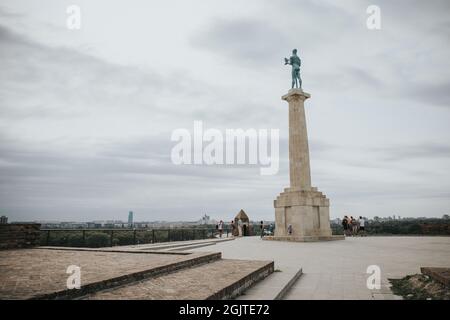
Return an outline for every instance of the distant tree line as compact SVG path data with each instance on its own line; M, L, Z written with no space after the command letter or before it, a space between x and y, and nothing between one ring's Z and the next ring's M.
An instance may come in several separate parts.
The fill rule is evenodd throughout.
M83 230L78 229L70 230L41 230L40 245L45 246L85 247L95 248L102 247L154 243L173 241L192 240L196 240L214 237L214 229L198 228L191 228L187 229L181 228L175 228L173 229L147 229L127 230L115 229L111 235L111 230L91 230L87 229Z
M450 220L448 215L444 215L442 219L436 218L420 218L414 219L414 218L391 220L386 220L374 219L366 222L366 234L371 235L450 235ZM343 227L333 222L331 226L334 234L343 234Z

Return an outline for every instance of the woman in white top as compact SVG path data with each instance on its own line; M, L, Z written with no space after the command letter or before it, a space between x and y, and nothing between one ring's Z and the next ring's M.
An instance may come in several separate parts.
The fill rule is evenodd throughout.
M243 223L241 219L239 219L238 222L238 229L239 235L241 238L242 234Z

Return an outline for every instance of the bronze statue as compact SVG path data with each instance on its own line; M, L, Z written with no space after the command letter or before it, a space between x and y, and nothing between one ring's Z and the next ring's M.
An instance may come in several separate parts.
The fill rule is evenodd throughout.
M293 49L292 54L292 55L289 59L285 58L285 65L289 64L290 65L292 66L292 88L296 87L301 89L302 87L302 81L300 77L300 72L301 60L298 56L297 53L297 49Z

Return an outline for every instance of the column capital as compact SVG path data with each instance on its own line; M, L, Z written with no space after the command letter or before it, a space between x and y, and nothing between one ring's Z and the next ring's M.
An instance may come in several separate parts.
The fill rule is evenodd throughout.
M288 93L282 96L282 100L288 101L299 99L303 101L311 97L311 95L310 94L303 91L302 89L295 88L289 90Z

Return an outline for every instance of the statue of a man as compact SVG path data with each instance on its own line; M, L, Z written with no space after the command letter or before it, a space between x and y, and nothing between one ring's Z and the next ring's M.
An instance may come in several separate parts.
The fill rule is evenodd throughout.
M301 60L297 54L297 49L293 49L292 54L292 55L289 59L285 58L285 65L289 64L290 65L292 66L292 88L296 87L301 89L302 87L302 81L300 77L300 72Z

